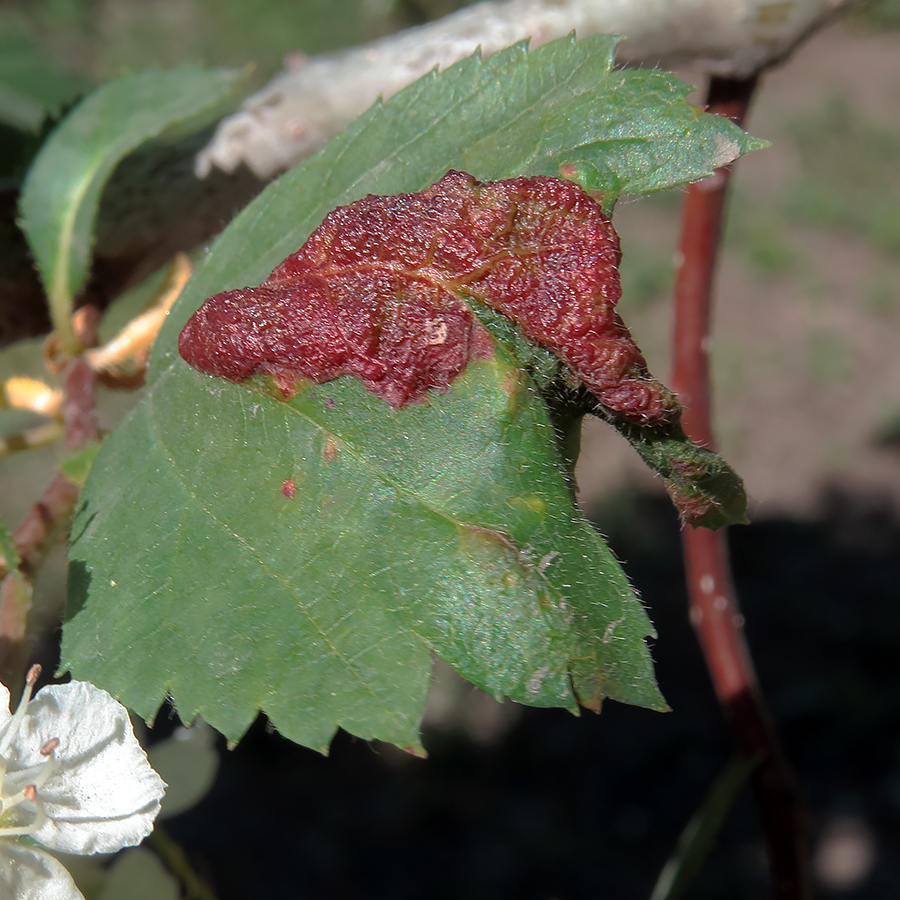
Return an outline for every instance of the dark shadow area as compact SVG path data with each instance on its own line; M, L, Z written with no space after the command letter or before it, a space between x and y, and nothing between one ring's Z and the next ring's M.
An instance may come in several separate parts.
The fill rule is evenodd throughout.
M660 684L674 712L659 714L610 703L599 716L526 709L494 743L480 742L461 729L439 728L425 734L428 761L338 735L328 759L296 747L258 723L234 751L224 751L217 784L199 806L166 824L200 870L210 878L221 900L253 900L266 897L353 898L646 898L679 833L730 756L732 738L715 702L686 613L677 522L667 500L625 495L595 515L649 606L660 635L654 649ZM900 521L886 509L863 507L836 493L818 521L769 520L732 531L735 576L759 673L810 812L810 830L821 896L871 900L900 896ZM765 863L754 810L744 792L689 897L742 899L766 897Z

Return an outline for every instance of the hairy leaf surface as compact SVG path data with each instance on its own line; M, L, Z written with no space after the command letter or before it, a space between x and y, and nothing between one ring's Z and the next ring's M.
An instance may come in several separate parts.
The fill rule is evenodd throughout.
M357 376L370 391L395 407L425 400L431 390L445 391L473 357L489 354L492 340L465 300L471 297L506 315L531 340L556 353L605 406L627 420L645 425L678 418L676 398L650 376L643 356L614 309L621 293L618 269L621 252L613 226L590 196L570 181L538 176L485 183L453 170L425 191L388 197L371 196L330 213L302 248L279 265L259 286L223 292L207 300L179 336L179 353L198 370L239 382L258 371L273 376L285 397L293 394L297 378L321 383L343 375Z
M689 181L702 176L753 143L730 124L685 105L685 87L661 73L610 72L613 39L563 40L528 54L522 46L433 73L372 110L317 155L268 188L227 229L169 316L154 353L145 401L105 444L92 468L73 533L70 603L62 659L75 675L106 687L146 718L169 692L185 719L198 714L235 740L263 708L284 735L308 746L324 749L336 727L415 748L434 652L487 691L532 704L598 708L604 696L663 709L644 640L652 628L615 559L574 506L545 403L501 342L471 361L446 390L423 403L394 408L348 377L301 387L287 402L272 396L264 380L241 386L191 370L177 354L176 336L205 297L261 281L274 266L299 248L328 211L367 194L419 191L456 167L488 181L520 174L560 174L560 167L582 164L591 187L615 193Z

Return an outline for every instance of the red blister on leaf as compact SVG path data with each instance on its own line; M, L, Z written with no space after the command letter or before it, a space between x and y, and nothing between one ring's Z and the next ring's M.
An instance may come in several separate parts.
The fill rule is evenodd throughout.
M493 341L463 298L474 297L517 323L531 340L555 352L602 403L625 418L643 424L657 423L673 411L671 396L649 375L644 358L614 309L620 295L618 238L609 219L583 190L569 181L538 176L483 183L464 173L451 172L421 193L368 197L330 213L299 251L286 258L260 286L223 292L207 300L182 330L178 349L185 360L200 371L238 382L260 371L272 376L286 398L294 395L298 378L320 383L346 374L359 378L367 389L396 408L426 399L429 391L444 391L474 357L490 355Z

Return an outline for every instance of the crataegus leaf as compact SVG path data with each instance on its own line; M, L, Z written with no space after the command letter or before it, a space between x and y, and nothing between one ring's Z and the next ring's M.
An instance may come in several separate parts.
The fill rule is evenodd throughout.
M170 129L217 109L233 87L239 74L233 70L186 67L170 71L152 71L124 77L98 88L75 107L49 136L27 175L20 200L21 223L45 286L55 327L64 329L71 301L83 283L88 270L95 218L102 188L118 162L130 151Z
M616 562L591 528L573 509L566 481L555 460L555 435L537 391L500 348L492 358L472 362L446 393L424 404L395 410L348 377L302 391L288 402L175 365L151 387L151 398L114 435L119 452L97 456L74 531L72 597L63 657L75 674L114 688L125 703L148 718L168 692L186 719L199 714L232 739L238 739L261 707L286 737L323 750L336 727L414 747L429 680L432 650L489 692L538 705L598 707L604 695L660 708L644 638L651 626Z
M590 400L585 406L586 410L612 424L628 441L648 466L661 476L669 496L684 522L694 527L700 526L713 530L729 525L749 523L746 515L747 497L742 479L717 453L690 441L678 420L650 423L630 422L617 413Z
M235 740L262 708L289 739L324 749L336 727L415 748L434 652L489 692L540 705L598 707L604 696L662 709L644 639L652 629L612 554L573 506L546 404L503 345L471 360L443 394L396 409L347 376L301 390L285 402L263 380L240 386L191 370L177 354L176 337L204 299L222 291L257 284L280 262L299 249L328 212L368 194L419 191L456 167L484 181L538 173L556 175L580 153L596 172L614 172L606 190L647 184L647 154L658 153L665 184L694 180L721 164L723 140L736 152L753 144L730 124L686 105L680 83L660 74L647 96L641 153L617 151L626 112L612 130L598 110L615 106L620 85L644 83L644 75L610 71L613 39L562 40L529 54L520 46L428 76L365 115L317 155L272 184L228 227L168 317L155 348L144 402L101 448L86 485L73 536L70 603L61 652L75 675L104 686L147 718L169 692L186 720L197 714Z
M537 174L560 176L562 167L588 188L603 191L605 210L619 193L656 190L698 180L735 157L765 145L720 116L705 113L685 101L689 88L669 73L612 69L616 37L598 36L579 41L566 37L530 52L520 43L483 60L475 54L442 72L431 72L382 104L376 104L321 151L280 178L243 211L221 237L164 326L147 378L171 364L178 332L202 301L221 290L258 284L278 264L302 245L328 212L370 194L390 195L423 189L453 169L468 172L481 181Z
M679 410L673 395L649 375L644 358L614 310L621 293L618 271L620 256L618 236L596 202L572 182L537 175L482 184L467 174L452 171L424 191L388 197L371 196L330 213L300 250L288 257L257 287L223 292L207 300L186 325L179 339L179 353L198 370L239 382L260 371L272 377L285 397L294 394L297 378L321 383L343 375L357 376L370 391L395 407L427 399L429 391L446 389L472 359L490 353L491 339L467 303L473 300L497 310L519 325L528 339L554 352L605 406L627 420L643 425L677 419Z
M686 524L714 529L733 524L746 524L747 497L742 479L718 454L691 441L684 432L678 415L669 414L654 421L646 416L630 417L603 403L582 385L572 386L571 379L563 376L564 367L560 358L548 349L529 340L520 326L481 303L475 303L475 310L482 323L509 351L520 366L530 373L543 394L550 399L555 426L564 435L573 430L580 435L581 418L586 414L597 416L618 430L650 468L660 475L673 503ZM655 383L661 399L665 400L666 388Z

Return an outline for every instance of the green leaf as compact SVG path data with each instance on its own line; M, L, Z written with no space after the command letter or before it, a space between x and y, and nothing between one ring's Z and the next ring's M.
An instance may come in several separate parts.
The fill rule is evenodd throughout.
M168 691L186 719L198 714L236 740L262 707L288 738L324 750L336 727L414 747L429 679L432 650L485 690L537 705L598 706L604 695L661 708L643 638L651 628L620 569L597 535L573 510L566 481L555 462L554 434L537 391L500 349L493 360L471 364L449 393L422 407L393 410L348 377L305 392L288 403L174 366L154 384L152 398L115 435L118 453L98 455L74 532L75 576L63 657L77 676L111 688L143 717L150 717ZM282 490L289 478L297 491L291 499Z
M641 426L623 420L589 398L589 411L613 425L629 442L647 465L661 476L670 498L684 521L694 527L702 526L713 530L730 525L750 523L746 515L747 497L742 479L717 453L690 440L679 422L657 426Z
M153 745L147 753L151 767L157 772L166 784L166 792L162 802L160 819L170 818L193 807L207 794L213 783L219 764L219 756L216 749L217 733L203 721L197 721L189 728L179 727L172 736Z
M661 476L672 501L684 521L694 527L702 526L714 530L727 525L749 523L746 514L747 498L742 479L717 453L690 441L678 420L645 426L629 421L605 406L583 387L571 389L562 362L552 351L532 343L517 326L504 316L477 302L473 306L481 321L515 358L519 366L527 370L545 397L551 398L555 425L564 435L574 432L577 447L580 443L581 418L587 413L601 418L618 430L651 469ZM567 461L574 467L577 453Z
M8 21L0 21L0 123L25 132L37 133L46 118L58 115L64 105L73 100L87 87L81 76L62 67L53 56L41 47L21 28L15 27Z
M6 527L4 523L0 520L0 568L4 568L7 571L11 571L17 568L20 562L20 557L14 541L12 535Z
M165 132L218 109L235 84L239 73L232 70L187 67L167 72L153 71L125 77L101 87L82 101L52 133L27 174L20 202L21 222L48 294L54 326L64 340L72 340L69 316L73 298L87 276L94 226L101 190L118 162L130 151Z
M20 340L0 348L0 380L4 381L16 377L26 377L45 381L55 387L59 385L59 378L48 374L46 364L44 360L45 337L33 337Z
M761 761L757 758L738 757L732 760L718 776L700 807L688 823L680 837L676 849L663 868L649 900L678 900L686 894L712 848L738 793L744 786Z
M486 691L536 705L598 708L605 696L662 710L644 638L653 630L611 551L574 507L546 404L501 343L492 358L473 362L445 395L396 411L346 377L303 391L287 403L272 398L263 383L241 387L191 371L176 353L177 333L204 298L226 288L255 283L300 246L329 210L371 192L419 191L454 167L486 180L557 170L580 155L598 172L614 172L617 189L648 184L643 161L656 152L669 168L654 184L694 180L721 163L722 134L737 148L744 139L732 125L688 107L678 81L652 72L651 83L671 86L647 95L657 120L638 123L643 153L620 152L621 120L612 131L602 114L624 84L647 83L643 73L610 72L613 39L566 40L528 52L521 46L428 75L383 105L377 105L321 152L265 190L224 232L164 324L152 359L145 401L101 448L85 488L73 535L70 601L61 654L75 676L108 688L147 719L169 692L186 720L198 714L232 739L238 739L261 708L291 740L324 750L336 727L415 748L434 652ZM622 102L639 103L631 90Z
M160 855L142 847L128 849L116 857L109 867L102 891L96 900L178 900L183 894L177 879L166 867Z
M62 462L60 468L65 478L73 484L79 487L83 486L87 478L94 460L99 449L100 444L92 444L66 457Z
M668 73L612 69L616 37L598 36L579 41L567 38L544 45L529 54L521 43L482 60L476 54L442 72L432 71L383 104L376 104L315 156L296 167L247 206L213 248L204 268L196 274L165 324L151 365L150 380L173 360L176 335L203 299L220 290L259 283L277 264L300 247L329 211L371 193L390 194L423 189L454 168L485 181L521 175L560 175L560 169L584 161L578 172L587 188L608 192L607 202L622 192L640 193L697 181L741 154L766 146L721 117L705 113L685 101L690 88Z

